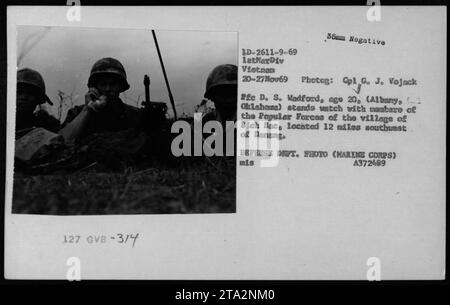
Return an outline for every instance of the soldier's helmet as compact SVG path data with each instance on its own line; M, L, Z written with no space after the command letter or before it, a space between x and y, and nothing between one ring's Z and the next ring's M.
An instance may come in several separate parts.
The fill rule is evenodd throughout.
M122 64L116 59L110 57L106 57L99 60L95 62L91 70L90 75L88 82L88 88L95 87L97 81L101 76L106 75L113 75L117 76L120 80L122 85L121 92L128 90L130 86L127 81L127 76L124 68Z
M225 86L237 86L237 66L230 64L224 64L216 67L211 71L207 79L206 85L206 89L204 97L209 99L212 95L216 89Z
M53 104L46 94L46 90L45 83L40 73L35 70L28 68L22 68L17 73L17 85L21 84L32 87L43 97L39 100L39 104L44 104L42 103L48 102L51 106Z

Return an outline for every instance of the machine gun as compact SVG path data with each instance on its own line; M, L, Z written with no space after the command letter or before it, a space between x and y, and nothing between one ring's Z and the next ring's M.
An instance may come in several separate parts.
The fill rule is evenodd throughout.
M150 79L148 75L144 75L145 99L142 103L145 126L142 128L147 131L154 131L161 130L165 128L165 124L167 120L166 114L168 109L166 103L162 102L152 102L150 99Z

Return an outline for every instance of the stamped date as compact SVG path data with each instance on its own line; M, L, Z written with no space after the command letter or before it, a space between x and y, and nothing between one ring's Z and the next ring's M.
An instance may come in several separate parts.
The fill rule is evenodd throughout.
M132 234L120 233L115 233L117 234L109 235L102 234L96 235L94 234L85 236L72 234L63 235L63 244L78 244L84 242L91 244L104 244L108 242L114 242L120 244L127 245L131 245L133 249L139 237L139 233Z

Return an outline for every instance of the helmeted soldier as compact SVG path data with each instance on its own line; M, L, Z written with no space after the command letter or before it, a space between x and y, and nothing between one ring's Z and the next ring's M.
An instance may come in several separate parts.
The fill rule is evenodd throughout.
M140 116L139 109L123 103L119 97L120 93L129 89L126 72L122 64L116 59L109 57L96 61L91 70L88 82L88 91L85 95L85 105L75 107L69 111L66 119L60 132L68 142L84 136L95 133L120 131L135 127L139 124Z
M196 109L196 112L203 112L202 119L202 125L210 121L218 121L222 127L222 131L226 134L221 138L225 139L227 133L236 133L235 124L237 117L237 66L230 64L221 64L223 65L216 66L209 74L206 81L206 89L204 94L204 98L201 103ZM222 152L228 156L234 155L235 146L227 145L223 142L225 150ZM202 138L204 139L210 137L213 133L202 131ZM208 104L210 100L214 105L215 111L210 111ZM217 133L218 129L214 129L214 133ZM232 122L230 124L226 122Z
M46 94L46 90L45 83L41 75L38 71L28 68L22 68L17 73L17 84L16 107L16 133L18 136L22 135L24 131L28 131L34 127L42 127L51 131L56 132L59 128L59 121L44 110L35 111L37 106L46 103L53 104Z
M224 64L216 67L210 72L206 82L206 89L204 97L210 100L214 103L216 110L216 119L224 123L227 121L236 121L237 105L237 66L230 64Z

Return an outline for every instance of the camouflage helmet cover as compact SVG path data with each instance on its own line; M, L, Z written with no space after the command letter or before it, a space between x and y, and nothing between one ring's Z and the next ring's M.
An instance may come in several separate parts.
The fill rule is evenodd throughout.
M207 79L206 86L206 90L204 96L206 98L210 98L212 93L213 89L219 86L230 85L237 85L237 66L230 64L224 64L216 67L211 71Z
M39 104L43 104L43 103L47 102L51 105L54 105L53 104L46 94L46 92L45 83L40 73L35 70L28 68L22 68L24 69L20 69L17 73L17 84L25 84L34 88L42 95L42 100L40 100Z
M122 64L116 59L110 57L106 57L99 60L95 62L91 70L90 75L88 82L88 88L94 87L97 80L99 76L107 74L112 74L118 76L122 83L121 92L128 90L130 86L127 81L127 78L125 70Z

